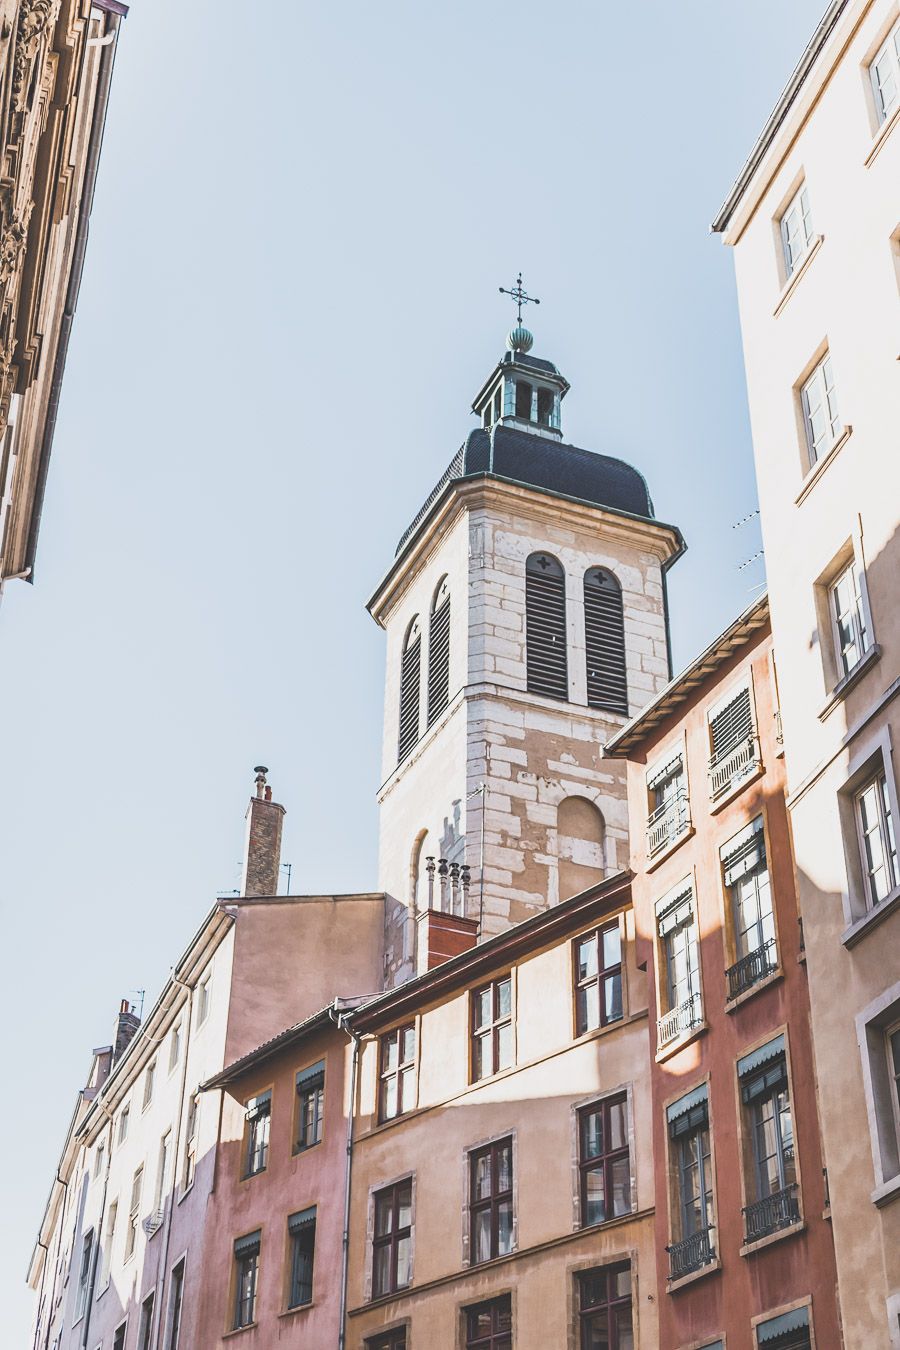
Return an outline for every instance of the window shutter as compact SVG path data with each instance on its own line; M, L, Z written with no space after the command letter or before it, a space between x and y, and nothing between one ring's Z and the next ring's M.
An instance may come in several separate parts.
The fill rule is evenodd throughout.
M305 1210L290 1215L288 1219L288 1230L291 1235L298 1233L315 1225L316 1219L316 1206L312 1206Z
M401 665L400 698L400 716L398 762L402 762L416 743L419 732L419 700L421 653L421 640L417 626L410 633L403 655Z
M623 607L621 590L614 576L603 569L590 569L584 579L585 636L587 665L587 700L589 706L628 715Z
M296 1083L298 1092L309 1092L324 1086L325 1074L325 1061L321 1061L297 1073Z
M261 1243L261 1230L257 1230L236 1240L234 1244L234 1254L237 1259L242 1259L259 1254Z
M450 612L450 595L443 583L435 599L435 607L431 615L429 634L428 700L427 720L429 727L447 706L449 699Z
M749 687L745 688L711 719L712 757L713 761L718 762L722 760L753 734L753 721Z
M527 685L528 691L564 701L568 699L565 598L565 575L559 562L549 554L532 554L526 562L526 633Z

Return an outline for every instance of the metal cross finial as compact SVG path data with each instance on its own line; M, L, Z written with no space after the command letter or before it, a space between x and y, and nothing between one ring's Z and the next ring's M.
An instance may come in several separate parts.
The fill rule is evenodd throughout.
M517 321L520 325L522 321L522 308L523 304L531 303L540 304L539 298L529 296L525 291L522 284L522 274L520 270L517 277L516 285L510 289L499 287L499 292L510 296L517 305Z

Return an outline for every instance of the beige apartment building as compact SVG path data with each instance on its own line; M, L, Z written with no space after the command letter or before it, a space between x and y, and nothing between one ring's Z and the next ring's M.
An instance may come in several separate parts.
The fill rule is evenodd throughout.
M808 969L816 1076L833 1224L844 1343L849 1347L900 1346L900 873L897 844L900 713L900 55L900 7L895 0L835 0L828 9L713 226L734 250L787 769L787 790Z

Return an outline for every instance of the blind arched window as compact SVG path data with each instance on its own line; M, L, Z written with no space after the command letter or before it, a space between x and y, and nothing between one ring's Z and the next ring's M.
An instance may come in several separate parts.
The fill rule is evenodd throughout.
M419 732L419 710L421 655L421 636L419 620L417 615L407 629L401 663L398 762L403 761L417 741Z
M526 560L526 653L528 690L555 699L568 700L565 597L565 573L559 561L549 553L534 553Z
M605 568L591 568L584 575L585 636L587 666L587 701L589 706L624 714L628 713L623 607L621 588L615 576Z
M449 699L450 617L450 594L447 580L445 576L439 584L433 597L429 628L429 654L427 722L429 727L447 706Z

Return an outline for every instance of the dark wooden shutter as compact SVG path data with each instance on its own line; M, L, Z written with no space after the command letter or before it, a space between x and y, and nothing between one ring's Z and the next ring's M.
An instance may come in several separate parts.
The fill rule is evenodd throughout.
M398 762L402 762L416 743L419 732L419 704L421 649L421 637L417 634L414 639L408 640L401 663L400 700L400 715L398 757Z
M447 706L449 699L450 612L450 597L444 587L444 597L432 612L429 633L429 654L427 720L429 727Z
M585 635L587 668L587 701L589 706L628 715L623 606L621 590L615 578L603 569L591 569L584 576Z
M753 734L753 722L749 688L744 688L711 720L712 760L717 764Z
M565 594L565 575L559 562L551 554L531 554L526 563L526 650L528 690L554 699L568 700Z

